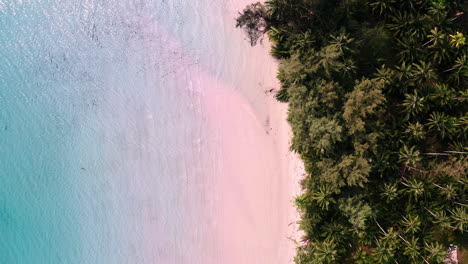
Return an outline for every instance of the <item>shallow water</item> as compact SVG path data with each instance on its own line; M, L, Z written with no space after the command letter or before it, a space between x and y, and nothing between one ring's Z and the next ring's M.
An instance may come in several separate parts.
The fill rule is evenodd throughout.
M207 119L202 106L205 91L198 73L204 72L215 80L221 80L234 90L243 90L247 94L264 93L261 89L254 91L242 87L262 86L259 75L274 74L264 69L254 73L248 65L253 51L246 50L239 31L235 30L231 1L135 0L121 1L77 0L0 0L0 263L208 263L206 242L209 235L210 221L206 215L214 209L204 183L216 181L208 171L220 171L216 161L222 153L215 153ZM267 114L258 106L259 116Z

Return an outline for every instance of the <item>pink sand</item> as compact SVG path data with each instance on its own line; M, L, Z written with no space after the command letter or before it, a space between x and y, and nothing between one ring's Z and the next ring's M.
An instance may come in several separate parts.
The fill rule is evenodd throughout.
M212 192L212 198L215 202L212 214L214 224L213 229L214 234L209 244L213 251L209 254L213 263L291 263L294 252L294 232L296 217L296 213L292 202L297 189L295 183L300 170L300 162L288 150L289 128L286 122L286 106L278 103L270 97L255 98L259 101L267 101L269 116L269 124L257 117L250 103L240 93L232 92L232 88L223 87L221 82L212 80L207 76L202 76L203 83L207 84L203 104L213 138L211 146L219 158L214 172L218 177Z
M252 79L239 83L239 87L234 87L206 73L200 72L193 73L203 85L202 107L209 129L211 151L216 154L210 165L214 165L212 188L208 198L214 202L211 213L213 226L207 243L207 263L253 263L293 263L297 224L298 217L292 201L299 190L298 182L303 172L302 163L297 156L289 151L291 132L287 120L287 105L276 101L273 93L267 93L272 88L277 90L279 86L276 78L277 64L269 54L268 43L251 48L238 29L236 43L242 51L248 53L246 61L240 67L255 74L244 77ZM227 1L228 18L232 18L251 1Z

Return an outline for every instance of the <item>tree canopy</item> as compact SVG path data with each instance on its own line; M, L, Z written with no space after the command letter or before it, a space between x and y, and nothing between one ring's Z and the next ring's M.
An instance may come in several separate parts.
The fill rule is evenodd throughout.
M450 244L457 244L463 251L466 246L468 223L467 205L468 143L468 40L468 2L460 0L271 0L250 5L238 17L237 26L245 29L253 46L264 34L272 43L271 54L279 60L278 78L281 86L276 99L289 103L288 119L293 133L291 149L299 154L304 162L307 174L301 182L303 192L296 198L296 205L301 215L300 229L304 235L297 248L296 263L442 263Z

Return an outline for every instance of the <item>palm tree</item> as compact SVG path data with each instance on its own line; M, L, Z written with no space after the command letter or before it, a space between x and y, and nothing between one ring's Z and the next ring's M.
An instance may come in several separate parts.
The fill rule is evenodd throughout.
M321 49L318 53L318 57L320 58L317 64L321 66L327 76L331 76L331 72L337 71L337 69L343 64L338 59L343 55L335 45L328 45Z
M435 1L431 1L431 4L428 10L428 13L431 19L435 25L442 25L447 18L447 13L448 11L446 7L444 2L440 1L439 2Z
M374 75L377 80L382 80L387 84L393 83L392 82L395 75L394 71L390 69L385 67L385 65L382 65L377 71Z
M355 65L354 60L350 58L348 58L344 60L342 64L338 65L338 67L345 78L353 76L354 72L355 74L357 69L358 69Z
M446 257L447 253L445 247L441 244L437 242L430 242L429 244L425 242L425 250L428 254L427 258L430 263L442 263L443 259Z
M431 43L432 43L431 47L435 47L445 40L446 34L439 30L438 27L436 27L430 31L431 33L427 36L429 37L429 41L428 41L422 45L425 46Z
M334 221L334 222L325 223L320 234L323 237L327 240L334 241L338 241L342 240L345 236L346 228L342 225Z
M390 241L392 242L387 242L378 240L376 240L376 247L374 247L372 251L373 255L377 261L377 263L389 263L392 259L393 261L395 253L396 245L396 241L394 240Z
M423 61L422 61L418 64L414 63L413 77L416 83L424 86L436 80L437 79L437 75L435 71L433 70L432 65L431 63L427 63Z
M390 18L391 23L387 24L389 29L393 32L395 37L402 38L412 38L415 42L419 42L426 36L427 32L425 22L426 18L420 14L409 11L408 13L408 8L401 8L399 9L405 11L396 11ZM411 0L407 3L411 3L415 1Z
M414 260L420 257L420 249L419 242L417 237L412 236L410 240L409 241L405 240L402 238L406 243L406 245L404 249L404 254L408 256Z
M335 45L341 53L345 54L345 52L353 52L353 48L352 50L349 46L354 40L354 38L351 38L350 35L344 32L340 32L339 34L330 36L331 38L330 43L331 45Z
M461 82L461 80L468 78L468 61L466 57L466 55L462 55L455 60L455 62L454 66L450 69L443 71L445 72L453 71L449 77L449 80L453 81L455 84L459 85ZM457 70L455 71L452 70Z
M457 195L457 188L452 184L448 184L441 190L441 194L447 198L445 199L451 200L455 199Z
M433 62L438 63L447 59L448 59L449 55L448 50L446 38L446 34L441 31L436 27L435 27L428 36L431 39L422 45L424 46L430 43L432 43L432 45L428 47L434 50L433 55Z
M271 48L270 53L272 56L278 59L280 59L286 57L289 53L289 51L288 50L283 48L282 46L278 45L273 45Z
M447 229L451 227L451 221L450 217L446 214L445 210L439 209L435 211L432 211L428 209L425 210L428 210L433 217L432 222L437 225L441 227L443 229Z
M450 108L454 105L454 101L457 96L456 92L454 89L450 89L447 84L439 84L434 87L434 92L429 95L429 99L436 101L437 104L441 106L446 108Z
M453 34L449 35L450 39L450 43L452 47L458 48L466 44L466 39L463 34L464 33L458 32L455 34Z
M401 39L397 39L397 42L401 48L400 49L400 53L399 51L398 55L400 62L408 61L409 62L416 62L419 58L423 51L419 41L415 38L411 37L406 37Z
M284 33L279 29L273 26L271 26L268 31L268 34L270 41L276 44L280 42L284 39Z
M319 263L335 263L336 260L338 255L337 253L336 246L335 242L332 240L326 240L324 241L316 244L314 252L314 255L318 261L322 261Z
M466 139L468 135L468 113L465 113L465 115L460 117L456 120L456 124L453 125L458 127L456 134L462 135L458 137L460 138L464 138ZM458 146L457 149L459 149L461 151L468 151L468 147L466 145L463 147Z
M438 185L440 184L433 183L433 185L437 187L440 190L440 194L446 198L448 200L453 200L456 196L456 189L454 185L450 184L448 184L444 186Z
M305 210L309 207L310 203L309 193L305 192L295 198L295 203L299 210Z
M398 167L395 163L390 161L390 157L394 154L392 152L387 149L380 149L375 155L374 168L375 166L377 170L382 176L386 171L391 170L399 168Z
M394 12L391 12L395 14L391 16L391 24L388 24L389 29L394 32L394 36L399 36L407 31L406 29L411 28L411 23L413 19L412 15L408 13L405 11L398 11Z
M283 102L288 102L289 98L289 96L286 88L282 87L284 88L282 88L277 92L276 96L275 96L278 101Z
M412 12L416 7L416 5L414 4L418 3L413 0L399 0L398 2L400 10L406 10Z
M399 160L402 164L412 166L421 161L421 156L419 150L415 149L415 146L411 146L409 149L406 145L402 145L404 146L400 149L399 158Z
M280 20L284 15L284 13L283 13L285 10L286 9L282 8L282 1L268 0L270 1L266 1L265 4L267 6L268 10L268 14L270 18L276 20Z
M354 252L353 257L353 259L355 264L371 264L375 263L374 259L370 256L367 253L367 252L360 247Z
M332 192L328 189L324 187L319 187L317 192L312 193L311 199L317 203L319 207L323 210L328 210L330 205L335 203L335 201L333 197L331 196L332 194Z
M458 207L451 211L453 222L454 228L462 232L466 232L468 228L468 215L465 207Z
M438 64L445 62L450 59L450 55L448 51L448 49L446 45L441 45L441 46L434 49L433 48L432 57L432 62Z
M374 12L378 12L379 15L381 15L388 11L388 12L392 12L394 8L393 7L392 5L395 3L395 0L377 0L373 2L370 5L372 8Z
M427 124L426 124L429 128L438 132L442 138L450 137L451 134L454 130L454 125L455 121L454 118L449 116L444 113L436 112L431 113L431 114Z
M405 233L411 233L413 234L420 231L421 224L421 220L418 215L409 214L408 217L403 216L402 215L403 219L401 222L402 226L404 227Z
M426 137L425 136L424 126L418 122L414 123L409 123L405 131L405 133L409 135L410 138L417 140L422 140Z
M467 68L468 66L468 62L465 54L463 54L455 60L455 63L453 67L449 69L444 71L445 72L449 72L456 69L460 69L458 70L461 71Z
M406 118L409 119L409 117L415 116L425 111L426 108L425 103L425 98L421 96L419 96L417 91L415 90L413 94L405 94L405 98L402 104L402 105L407 116Z
M468 150L468 148L464 142L458 141L452 141L449 146L451 150L458 152L467 152ZM462 135L468 135L468 125L465 124L464 128L462 129L463 133Z
M383 189L382 193L381 191L381 196L385 199L387 203L397 198L399 194L399 190L397 184L398 183L385 183Z
M306 32L296 35L296 38L293 45L293 49L301 49L306 50L310 48L313 43L314 45L315 41L310 31L306 31Z
M407 187L406 192L410 198L414 200L418 200L424 193L425 191L424 187L424 183L416 179L412 179L410 180L406 180L401 183Z
M404 62L400 65L402 66L396 66L395 77L400 81L405 81L405 82L412 79L413 75L412 69L412 65L410 64L406 65L406 63Z

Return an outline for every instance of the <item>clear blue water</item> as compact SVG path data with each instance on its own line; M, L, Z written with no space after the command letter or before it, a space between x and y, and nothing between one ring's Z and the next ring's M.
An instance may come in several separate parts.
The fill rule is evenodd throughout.
M261 239L251 244L235 241L246 252L235 252L229 246L228 239L212 233L212 227L217 226L218 230L233 228L208 217L222 206L223 197L212 197L223 191L216 190L216 182L223 172L223 150L217 146L222 138L208 129L207 116L203 111L204 86L210 83L220 89L239 89L248 97L265 98L261 82L275 75L274 69L263 65L235 26L233 6L244 0L0 0L0 264L125 263L197 264L230 263L223 254L227 252L233 257L241 253L258 261L267 259ZM267 110L261 102L253 106L260 120L266 120ZM256 244L259 248L246 248Z
M209 59L222 45L222 41L210 43L209 39L200 38L194 27L205 33L218 24L198 14L212 4L208 1L203 2L193 1L194 8L183 1L24 0L20 1L0 0L0 263L203 263L197 254L203 235L196 229L198 218L196 206L190 206L183 192L189 183L202 174L199 153L203 151L203 119L197 109L198 100L188 85L188 78L183 70L203 62L212 73L223 61ZM217 20L222 18L224 5L220 2L212 7ZM186 54L174 51L170 35L174 36ZM192 234L188 241L186 233Z

